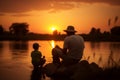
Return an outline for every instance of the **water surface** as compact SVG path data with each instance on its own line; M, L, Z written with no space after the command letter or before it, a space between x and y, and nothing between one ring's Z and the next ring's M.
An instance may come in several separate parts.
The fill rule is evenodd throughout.
M48 63L52 62L52 57L51 53L52 47L57 44L58 45L61 47L63 46L63 41L42 41L38 40L40 41L0 41L0 80L29 80L31 79L31 75L32 73L33 67L31 63L31 59L30 54L32 50L33 50L32 45L34 42L38 42L41 46L39 50L41 51L44 56L46 56L46 63ZM92 62L98 63L97 64L101 67L108 67L112 65L111 63L114 62L119 65L120 63L120 42L85 42L85 47L84 54L82 59L84 60L88 60L90 64ZM48 77L46 80L50 80ZM112 57L112 61L111 59Z

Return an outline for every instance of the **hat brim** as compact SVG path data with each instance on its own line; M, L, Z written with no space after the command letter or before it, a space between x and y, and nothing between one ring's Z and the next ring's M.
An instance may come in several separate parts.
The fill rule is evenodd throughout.
M62 30L65 32L76 32L78 31L72 30Z

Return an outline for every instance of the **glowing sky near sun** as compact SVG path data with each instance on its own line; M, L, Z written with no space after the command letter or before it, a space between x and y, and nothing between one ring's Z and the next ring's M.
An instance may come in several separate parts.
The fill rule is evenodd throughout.
M2 26L7 30L8 30L10 25L15 22L25 22L29 24L29 28L30 32L41 33L52 33L51 27L52 29L53 25L59 32L63 33L63 30L69 25L73 25L78 32L79 33L89 33L92 27L100 28L102 32L103 31L107 31L111 28L108 25L108 19L111 19L111 27L115 25L120 25L120 18L114 25L114 19L116 16L120 17L120 1L118 0L78 0L0 0L0 25L4 25Z

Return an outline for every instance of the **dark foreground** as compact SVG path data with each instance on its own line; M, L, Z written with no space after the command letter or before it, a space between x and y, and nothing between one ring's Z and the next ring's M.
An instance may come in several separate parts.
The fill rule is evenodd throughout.
M82 62L81 60L81 62L71 66L65 67L63 65L59 65L59 66L56 64L50 63L45 65L44 70L44 74L45 74L49 77L53 79L51 80L120 80L120 66L112 67L103 69L98 66L97 64L93 63L89 64L88 61L83 60Z

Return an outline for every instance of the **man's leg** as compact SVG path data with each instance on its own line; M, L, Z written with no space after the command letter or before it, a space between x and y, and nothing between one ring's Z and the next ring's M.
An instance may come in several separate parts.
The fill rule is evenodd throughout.
M63 63L66 67L67 66L73 65L79 62L81 60L77 59L74 59L66 55L64 55L63 58Z

